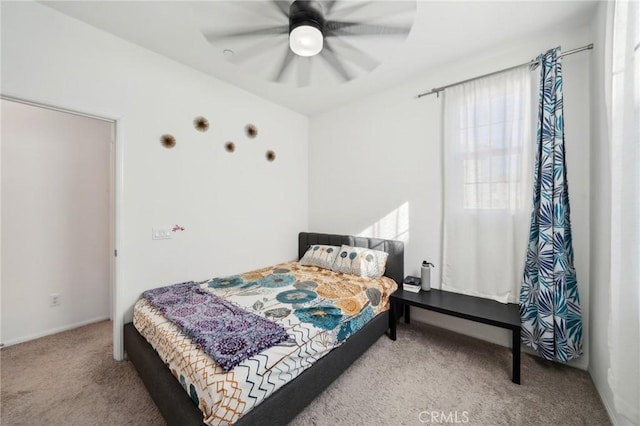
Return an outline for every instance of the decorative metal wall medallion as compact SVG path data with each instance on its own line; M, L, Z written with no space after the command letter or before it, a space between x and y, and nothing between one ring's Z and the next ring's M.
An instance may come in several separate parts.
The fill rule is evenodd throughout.
M171 148L175 147L176 143L176 140L174 136L169 134L165 134L160 137L160 141L163 147L170 149Z
M199 116L194 119L193 125L194 124L195 129L201 132L206 132L209 128L209 121L205 118L201 116Z
M256 126L252 124L247 124L245 127L245 131L246 135L250 138L254 138L257 136L258 132L258 130Z

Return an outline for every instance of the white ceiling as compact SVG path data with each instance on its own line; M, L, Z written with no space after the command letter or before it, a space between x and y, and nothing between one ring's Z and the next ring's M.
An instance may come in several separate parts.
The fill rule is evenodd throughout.
M358 45L382 63L370 73L362 72L353 81L341 82L327 73L316 72L317 65L313 64L314 81L307 87L272 82L267 77L283 58L287 41L286 35L276 40L252 61L237 65L229 62L222 53L226 47L238 51L248 46L208 44L201 32L233 29L244 30L285 22L267 2L236 1L193 2L173 1L48 1L44 4L110 33L301 113L311 115L402 83L435 66L473 55L520 38L530 37L554 26L577 27L586 24L594 13L596 1L428 1L418 0L412 29L406 40L396 39L385 41L377 37ZM394 19L410 21L411 13L379 22L394 24ZM350 19L367 19L364 10L351 14ZM370 10L384 10L382 5L373 4ZM263 38L251 43L272 43Z

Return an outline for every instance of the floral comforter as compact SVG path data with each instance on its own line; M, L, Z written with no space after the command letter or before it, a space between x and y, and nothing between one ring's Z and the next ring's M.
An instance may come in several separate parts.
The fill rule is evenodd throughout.
M143 298L134 307L134 326L154 348L192 399L203 413L203 421L210 425L229 424L234 422L282 386L292 380L334 348L338 346L376 315L388 309L388 297L397 287L395 282L389 278L373 279L338 273L315 267L301 266L296 262L289 262L240 275L211 279L200 283L201 288L248 310L276 322L286 329L289 339L243 361L231 371L226 372L208 356L174 324L165 318L160 311Z

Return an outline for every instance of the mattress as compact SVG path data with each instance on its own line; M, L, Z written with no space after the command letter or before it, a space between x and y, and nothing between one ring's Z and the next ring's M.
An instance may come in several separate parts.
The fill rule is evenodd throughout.
M286 329L289 339L245 360L232 370L225 372L186 335L145 299L138 300L134 308L134 326L156 351L193 401L203 413L203 421L210 425L230 424L236 421L281 387L295 378L334 348L340 345L376 315L388 309L390 295L398 287L391 278L373 279L339 273L315 267L301 266L294 261L239 275L202 281L200 287L248 310L278 323Z

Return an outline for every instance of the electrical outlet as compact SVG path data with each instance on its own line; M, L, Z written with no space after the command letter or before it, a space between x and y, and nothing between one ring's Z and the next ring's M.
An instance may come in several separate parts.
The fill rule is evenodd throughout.
M165 228L152 228L152 240L171 239L172 237L172 233L171 229Z
M52 293L54 294L50 294L50 305L51 307L55 307L60 306L61 302L61 298L60 294L56 293Z

